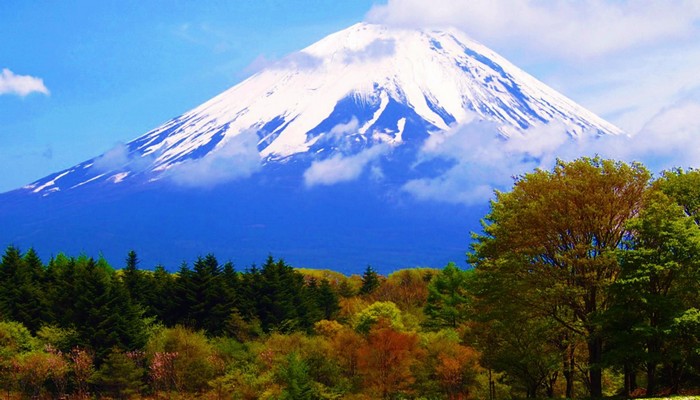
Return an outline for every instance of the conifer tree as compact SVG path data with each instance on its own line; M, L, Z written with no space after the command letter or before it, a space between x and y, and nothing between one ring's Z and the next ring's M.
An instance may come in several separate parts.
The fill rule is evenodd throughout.
M140 304L144 303L147 287L143 272L138 269L138 265L140 262L135 251L131 250L127 255L125 268L123 270L123 280L125 287L133 301Z
M360 295L366 295L370 294L380 287L380 283L379 276L373 268L369 264L362 275L362 285L359 291Z
M339 300L338 295L332 287L330 283L327 279L323 279L317 289L315 294L316 300L315 302L321 314L321 318L329 320L334 318L340 309Z
M469 302L468 297L467 279L468 273L459 269L454 263L449 263L444 269L434 276L428 287L428 296L426 305L424 311L427 318L425 324L427 326L434 329L449 328L456 328L458 324L466 320Z
M99 369L90 379L90 382L98 387L98 391L115 399L126 399L130 398L141 390L143 385L142 380L144 373L144 369L140 368L119 348L113 348Z

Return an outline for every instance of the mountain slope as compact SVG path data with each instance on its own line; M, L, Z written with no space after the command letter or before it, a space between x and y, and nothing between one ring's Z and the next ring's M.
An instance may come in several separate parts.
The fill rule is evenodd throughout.
M508 62L496 53L456 31L396 29L361 23L332 35L273 64L198 107L129 142L92 159L0 196L0 244L11 243L25 247L34 246L45 254L99 252L112 259L122 259L131 248L138 251L147 266L162 262L172 270L182 261L212 251L225 260L228 256L246 266L272 252L298 266L331 267L347 272L360 272L369 262L380 271L415 265L439 266L449 261L461 261L468 246L469 230L477 230L487 205L470 206L422 201L406 191L406 183L422 179L439 179L456 163L454 159L427 158L422 155L431 137L477 121L505 138L525 132L538 132L541 126L561 126L569 136L620 134L618 129ZM470 135L468 128L456 134Z
M312 154L314 159L322 159L338 153L351 154L381 142L393 147L408 143L418 147L427 134L476 117L498 124L500 132L507 137L514 131L556 121L564 124L571 135L575 137L588 130L604 134L619 134L618 129L548 87L484 46L455 31L422 31L395 29L361 23L334 34L272 65L200 106L130 142L109 159L96 158L28 185L25 189L34 193L46 194L105 181L120 183L140 176L142 180L160 179L183 164L219 152L231 145L241 148L240 137L247 133L254 133L255 150L262 163L279 162L303 154ZM234 152L235 157L252 157L250 153Z

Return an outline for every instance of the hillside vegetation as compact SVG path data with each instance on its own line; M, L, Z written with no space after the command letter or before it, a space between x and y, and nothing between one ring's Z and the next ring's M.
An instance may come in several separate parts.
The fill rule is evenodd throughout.
M45 262L34 251L8 246L0 264L0 387L8 398L335 399L470 399L646 397L696 394L700 384L700 171L672 170L654 179L642 165L584 158L518 177L511 191L497 193L480 234L476 234L467 255L468 269L452 263L439 269L422 268L399 270L381 277L368 265L362 275L345 276L336 272L298 269L270 256L262 265L238 268L209 254L171 274L164 266L142 266L133 250L116 269L104 259L60 254Z

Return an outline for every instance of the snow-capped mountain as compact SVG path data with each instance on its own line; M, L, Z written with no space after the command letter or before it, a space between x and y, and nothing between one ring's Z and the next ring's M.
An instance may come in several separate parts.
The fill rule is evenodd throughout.
M361 23L334 34L266 68L207 102L128 143L124 147L27 185L24 190L44 195L98 183L145 182L162 179L192 161L213 156L258 158L261 164L285 162L296 157L319 160L341 153L352 154L377 144L385 144L392 148L408 144L417 148L428 135L475 117L496 123L500 132L507 138L513 132L556 121L565 125L569 134L575 137L588 130L603 134L619 134L618 129L521 70L494 52L457 31L406 30Z
M491 146L513 147L532 135L550 135L554 126L560 136L615 135L621 131L505 60L496 53L456 31L398 29L362 23L332 35L269 66L202 105L125 144L82 163L39 180L17 190L0 195L0 245L34 246L46 256L61 251L71 254L100 252L111 260L121 260L129 250L136 249L147 267L162 263L172 270L183 261L210 252L246 266L270 253L298 266L337 269L346 272L360 272L369 262L380 271L415 265L443 266L447 261L463 261L471 230L478 230L488 202L470 206L454 201L438 203L425 200L415 193L430 192L433 198L458 199L472 192L491 193L465 175L492 174L489 166L459 168L455 157L494 149L477 148L487 129ZM446 159L431 159L429 152L439 146L448 147ZM535 151L522 157L526 162L539 158ZM448 175L460 185L461 194L456 194ZM458 135L467 135L455 146ZM205 186L207 190L194 189L190 186Z

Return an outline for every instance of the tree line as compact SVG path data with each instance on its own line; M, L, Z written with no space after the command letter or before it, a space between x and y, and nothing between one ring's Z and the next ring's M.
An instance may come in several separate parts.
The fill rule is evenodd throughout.
M442 269L419 268L400 270L384 277L368 266L362 275L346 276L330 271L296 269L271 256L261 265L239 270L209 254L171 274L163 266L141 269L136 252L129 252L121 269L115 269L102 258L54 256L45 265L33 249L7 248L0 265L0 388L12 397L53 398L60 397L294 399L506 399L528 397L599 398L616 395L626 397L694 391L700 384L700 171L672 170L654 180L644 166L594 158L584 158L569 162L558 162L552 171L539 170L517 177L511 191L497 193L467 256L469 269L451 263Z

